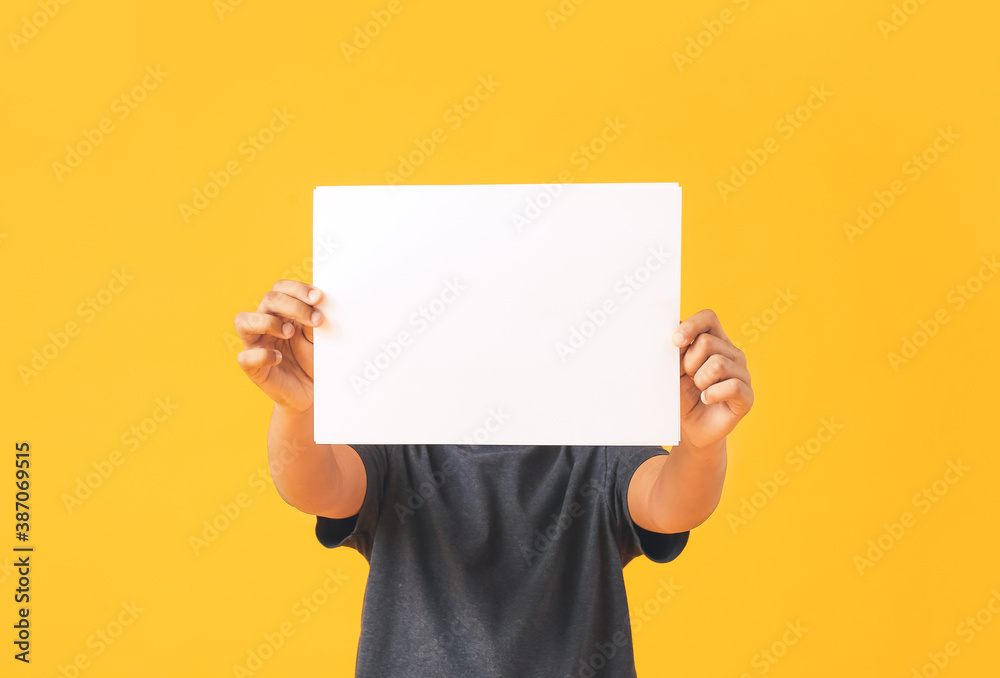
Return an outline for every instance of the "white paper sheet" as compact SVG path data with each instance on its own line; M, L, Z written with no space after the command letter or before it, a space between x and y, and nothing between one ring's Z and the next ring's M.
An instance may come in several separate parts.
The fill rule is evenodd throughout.
M314 284L326 293L319 307L327 321L315 331L315 442L342 444L673 445L679 442L679 351L669 340L679 322L681 189L676 183L336 186L314 189Z

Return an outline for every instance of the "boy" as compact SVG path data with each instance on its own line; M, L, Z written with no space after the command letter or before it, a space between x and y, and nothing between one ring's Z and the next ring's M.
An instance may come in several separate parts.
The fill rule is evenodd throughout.
M316 517L316 536L325 547L351 546L369 562L356 667L357 677L609 677L636 676L622 568L640 553L661 564L676 558L686 545L690 530L704 522L719 504L726 468L726 437L753 404L745 355L729 341L713 311L703 309L680 324L672 340L680 349L681 442L668 453L661 447L602 447L414 445L316 445L313 441L313 329L324 321L316 307L322 291L301 282L280 279L264 296L257 312L239 312L234 322L245 347L237 357L242 370L275 402L268 435L268 454L275 486L285 502ZM291 446L296 450L290 459L279 456Z

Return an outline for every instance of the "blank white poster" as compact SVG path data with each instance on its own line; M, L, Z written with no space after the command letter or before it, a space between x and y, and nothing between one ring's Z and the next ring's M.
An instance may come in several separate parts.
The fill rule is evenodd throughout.
M342 444L579 445L676 445L679 441L679 351L670 338L680 319L681 188L675 183L592 183L588 184L542 184L325 186L314 189L314 284L326 293L318 307L326 319L314 332L315 442Z

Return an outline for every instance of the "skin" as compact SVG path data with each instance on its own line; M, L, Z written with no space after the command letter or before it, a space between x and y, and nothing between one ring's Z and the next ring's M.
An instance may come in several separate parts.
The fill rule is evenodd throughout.
M323 297L322 290L298 281L280 280L264 295L256 312L239 312L234 321L237 333L245 347L237 356L238 363L250 379L274 401L268 436L268 458L272 477L279 495L290 505L306 513L334 518L351 517L360 511L367 487L366 473L359 455L348 445L317 444L313 442L313 328L321 325L325 319L315 306Z
M680 323L672 338L674 345L680 347L681 443L672 448L669 455L658 455L646 460L634 472L628 490L628 509L635 524L650 531L668 533L687 531L703 523L714 511L720 500L727 467L726 437L751 408L754 398L745 354L730 342L713 310L704 309Z
M305 513L333 518L348 518L359 513L367 488L366 471L359 455L350 446L313 443L313 330L326 320L316 306L324 296L320 289L301 282L281 279L263 297L256 312L238 312L233 323L244 346L236 360L248 377L275 402L268 432L268 457L272 477L281 499ZM726 436L751 407L753 398L745 356L727 338L715 313L706 308L681 323L673 340L680 349L681 441L670 453L650 458L637 468L628 487L628 508L634 522L646 530L667 533L686 531L702 523L718 506L726 469Z

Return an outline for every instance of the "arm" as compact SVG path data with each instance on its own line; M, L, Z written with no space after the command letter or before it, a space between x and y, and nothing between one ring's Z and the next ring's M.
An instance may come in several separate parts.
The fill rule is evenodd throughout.
M672 533L687 531L703 523L714 511L720 500L727 467L726 437L752 406L753 398L745 355L726 337L715 314L709 310L703 310L681 323L673 342L680 347L681 411L681 442L666 455L658 455L643 462L634 473L628 489L629 511L635 524L653 532Z
M629 510L635 523L651 532L676 533L690 530L704 522L714 511L720 500L727 467L726 445L724 440L708 448L697 449L683 443L672 448L669 455L659 455L646 460L636 469L628 490Z
M364 464L357 452L347 445L317 444L313 442L313 328L323 323L323 315L315 306L322 298L322 290L298 281L280 280L264 296L256 312L240 312L235 319L236 330L245 347L237 356L238 363L250 379L274 401L267 442L269 466L277 491L284 501L303 512L334 518L347 518L359 513L367 488L367 477Z
M366 470L357 452L347 445L317 444L313 442L313 410L298 412L285 410L276 404L273 411L268 432L268 458L271 474L279 495L287 503L305 513L339 519L355 515L360 511L367 488Z

